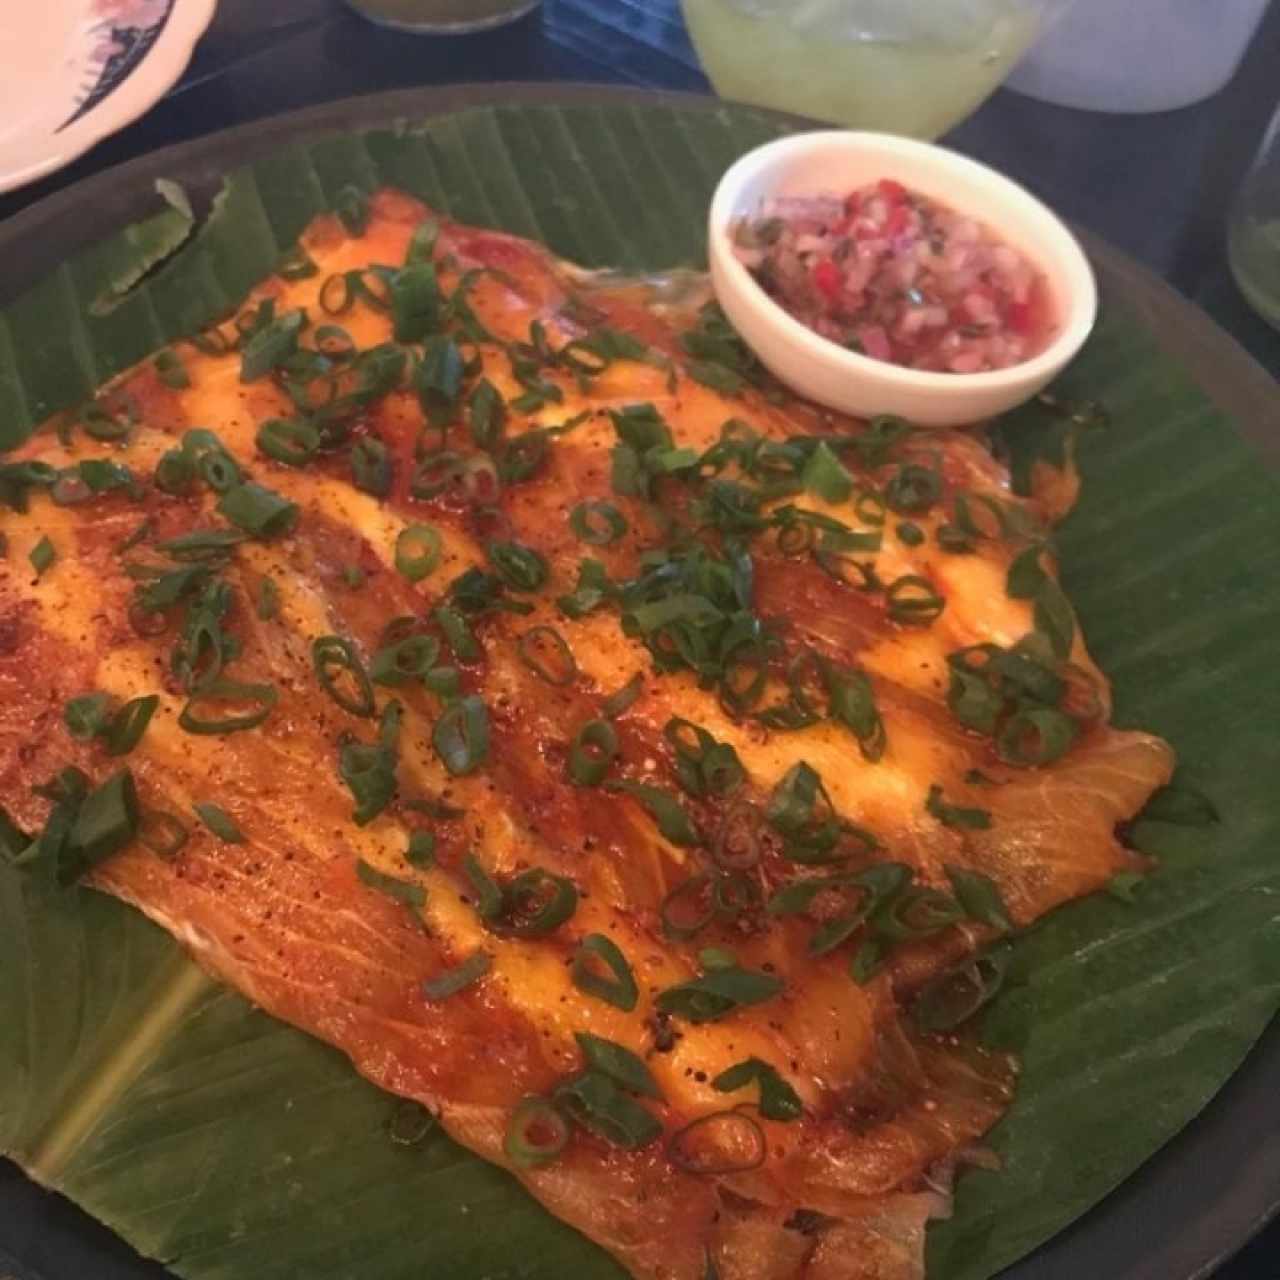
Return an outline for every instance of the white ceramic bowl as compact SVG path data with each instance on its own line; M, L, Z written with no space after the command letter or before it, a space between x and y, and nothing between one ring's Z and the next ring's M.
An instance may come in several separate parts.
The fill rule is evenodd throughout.
M709 219L709 261L715 293L729 320L766 365L782 381L812 401L860 417L891 413L928 427L978 423L1025 402L1045 386L1075 356L1093 328L1097 307L1096 285L1088 262L1076 239L1048 208L1011 180L984 165L938 146L874 132L822 131L783 138L746 154L725 173L713 197ZM966 374L914 370L853 353L811 331L770 298L734 254L730 231L736 219L757 214L763 200L776 196L842 195L882 178L893 179L980 221L1044 271L1058 323L1056 335L1039 355L1008 369Z

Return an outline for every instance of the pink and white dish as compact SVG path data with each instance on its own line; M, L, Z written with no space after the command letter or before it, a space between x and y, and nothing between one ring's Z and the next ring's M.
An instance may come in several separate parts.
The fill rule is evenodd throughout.
M53 172L144 113L173 86L189 62L194 46L213 18L216 0L40 0L39 4L8 0L0 27L0 191L13 189Z
M708 226L712 284L729 319L775 375L801 393L832 408L862 416L891 412L925 425L959 425L981 421L1027 400L1047 384L1077 353L1093 327L1098 302L1092 272L1078 242L1056 216L1021 187L984 165L937 146L888 135L832 131L791 136L749 152L726 173L713 199Z

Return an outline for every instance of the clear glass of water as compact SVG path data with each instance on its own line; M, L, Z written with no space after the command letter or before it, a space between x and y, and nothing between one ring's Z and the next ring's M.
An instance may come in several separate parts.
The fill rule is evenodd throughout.
M991 94L1049 23L1069 7L1073 0L682 0L686 23L707 74L721 96L858 128L934 138L959 122Z
M542 0L345 0L349 7L362 16L378 24L418 34L459 34L503 25L526 15L539 6Z
M1280 329L1280 113L1279 109L1263 139L1253 166L1245 179L1230 216L1228 226L1228 255L1233 274L1240 288L1250 302L1267 321Z

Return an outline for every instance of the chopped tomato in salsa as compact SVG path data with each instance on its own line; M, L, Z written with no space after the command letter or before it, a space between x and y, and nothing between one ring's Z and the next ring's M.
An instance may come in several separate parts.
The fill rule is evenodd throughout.
M734 229L736 253L766 291L795 317L821 335L868 357L922 370L970 373L1010 367L1040 353L1052 338L1056 322L1044 273L980 222L887 178L843 196L829 195L768 200L758 218L741 220Z

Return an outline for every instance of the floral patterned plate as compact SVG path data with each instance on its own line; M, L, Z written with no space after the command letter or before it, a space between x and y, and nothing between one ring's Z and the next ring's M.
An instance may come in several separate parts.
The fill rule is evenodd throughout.
M63 166L108 135L137 118L170 89L188 64L194 45L211 20L217 0L0 0L6 14L0 22L0 191L20 186Z

